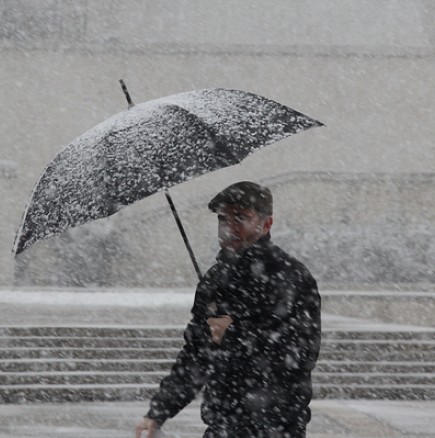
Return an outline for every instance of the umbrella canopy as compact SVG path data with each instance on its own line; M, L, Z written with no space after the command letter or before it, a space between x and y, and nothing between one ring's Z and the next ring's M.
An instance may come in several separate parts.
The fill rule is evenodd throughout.
M182 93L136 105L114 116L83 134L62 150L46 168L33 190L15 240L14 253L18 254L39 240L53 236L75 226L111 215L133 202L208 172L236 164L258 149L291 135L322 124L284 105L255 94L237 90L217 89L206 89Z

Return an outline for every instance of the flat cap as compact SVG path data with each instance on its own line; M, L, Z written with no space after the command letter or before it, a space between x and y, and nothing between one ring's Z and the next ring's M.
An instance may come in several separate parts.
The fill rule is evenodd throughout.
M209 202L208 207L211 211L217 213L219 210L228 205L236 205L245 208L252 208L259 213L267 215L273 215L273 198L269 189L256 183L248 181L242 181L231 185L226 188L219 193Z

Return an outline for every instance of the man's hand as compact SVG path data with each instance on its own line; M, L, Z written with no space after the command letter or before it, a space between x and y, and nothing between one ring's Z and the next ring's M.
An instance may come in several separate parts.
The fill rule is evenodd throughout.
M158 423L154 420L145 417L136 427L136 438L140 438L142 437L142 433L145 429L146 430L148 431L146 437L147 438L157 438L157 432L159 429Z
M211 317L207 319L207 324L209 325L212 337L213 342L219 345L221 344L223 336L224 336L225 332L229 325L233 323L233 319L228 315L225 315L217 317Z

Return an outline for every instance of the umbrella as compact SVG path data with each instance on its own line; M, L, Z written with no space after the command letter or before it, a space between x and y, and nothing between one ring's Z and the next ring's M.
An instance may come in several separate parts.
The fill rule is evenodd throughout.
M311 118L277 102L249 92L219 88L190 91L134 105L129 96L124 83L120 80L129 104L129 109L117 114L86 132L63 149L47 166L38 181L30 197L17 233L13 250L16 255L40 240L56 235L70 228L94 220L110 216L129 204L164 190L199 276L200 272L168 191L170 187L212 171L239 163L256 150L291 135L322 124Z

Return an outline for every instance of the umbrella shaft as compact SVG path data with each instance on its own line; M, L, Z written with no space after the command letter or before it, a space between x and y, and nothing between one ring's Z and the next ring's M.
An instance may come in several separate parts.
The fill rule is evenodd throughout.
M199 267L192 249L179 216L171 197L168 190L165 190L165 195L167 200L169 204L175 220L182 236L186 247L190 257L193 264L199 280L203 277Z
M128 108L130 108L134 106L134 104L130 96L125 83L122 78L119 81L128 103Z

